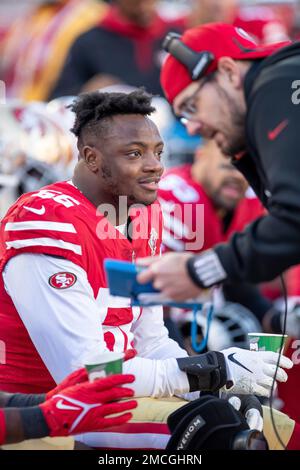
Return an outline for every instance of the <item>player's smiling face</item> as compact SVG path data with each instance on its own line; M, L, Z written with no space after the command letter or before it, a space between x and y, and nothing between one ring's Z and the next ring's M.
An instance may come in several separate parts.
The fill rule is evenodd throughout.
M118 115L109 119L110 123L107 127L107 132L99 147L101 154L100 179L99 184L101 184L106 193L110 193L113 198L120 196L127 196L129 206L136 203L151 204L156 200L157 196L158 184L164 170L161 160L163 149L163 143L157 128L151 119L137 114L132 115Z

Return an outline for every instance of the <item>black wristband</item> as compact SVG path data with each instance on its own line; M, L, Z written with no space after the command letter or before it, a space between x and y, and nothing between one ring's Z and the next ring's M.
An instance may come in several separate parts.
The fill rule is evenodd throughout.
M6 404L5 403L5 407L16 408L20 408L33 407L38 405L44 402L45 400L45 394L25 394L17 393L10 396Z
M197 286L203 289L211 287L215 285L219 284L225 280L227 276L225 271L216 253L212 250L207 250L197 256L190 257L187 261L187 270L190 277Z
M197 276L194 266L195 257L194 257L187 259L187 270L190 277L194 283L197 287L204 288L204 286L200 279Z
M44 437L49 436L50 431L43 414L41 410L38 406L34 406L36 407L32 407L24 408L20 409L20 413L22 421L24 436L25 439L31 439L40 438Z
M190 392L197 391L206 391L215 392L224 386L227 381L227 374L225 356L220 352L210 351L210 352L196 356L181 358L176 359L180 369L186 373L189 382Z

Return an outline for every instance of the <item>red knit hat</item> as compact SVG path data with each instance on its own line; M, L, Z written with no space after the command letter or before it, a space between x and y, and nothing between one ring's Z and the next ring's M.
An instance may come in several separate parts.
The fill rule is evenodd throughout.
M223 56L227 56L237 60L247 60L263 58L268 56L280 48L291 43L288 41L264 45L259 45L245 30L228 24L218 23L210 23L189 29L182 35L181 40L184 44L190 47L193 51L198 52L208 51L214 55L214 60L207 69L204 74L205 75L217 69L218 60ZM186 67L169 54L162 67L161 74L161 85L168 100L171 104L175 97L193 81Z

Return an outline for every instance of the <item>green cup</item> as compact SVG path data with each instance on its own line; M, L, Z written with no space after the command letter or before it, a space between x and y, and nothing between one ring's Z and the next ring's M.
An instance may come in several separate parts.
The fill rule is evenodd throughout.
M282 339L282 334L254 333L248 333L248 335L250 346L250 351L271 351L279 353L280 351ZM284 338L282 350L283 352L288 336L284 335Z
M87 362L85 362L85 367L87 371L89 377L89 381L92 382L96 379L106 377L110 375L122 373L122 367L124 355L123 353L117 353L112 352L100 354L92 358Z

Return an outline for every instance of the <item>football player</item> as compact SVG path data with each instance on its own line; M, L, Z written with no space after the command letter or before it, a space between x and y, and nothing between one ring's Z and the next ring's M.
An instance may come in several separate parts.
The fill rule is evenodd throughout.
M73 106L76 118L72 129L78 140L79 158L72 180L52 184L32 193L23 194L9 210L1 223L0 305L1 339L6 347L6 361L0 368L0 389L10 392L41 393L52 388L73 370L80 367L88 359L106 351L125 351L134 347L138 355L124 365L124 373L134 373L136 379L132 386L136 397L148 397L157 398L188 394L188 398L198 397L201 390L215 391L221 389L233 393L252 393L269 396L278 355L271 352L252 352L236 348L191 357L170 338L164 326L161 307L138 308L130 306L130 299L110 297L102 264L105 257L131 261L137 257L154 256L160 253L161 217L159 206L156 202L158 184L163 172L161 160L163 144L157 128L148 116L154 111L149 96L142 91L136 91L128 94L94 92L80 96ZM168 432L159 433L157 427L139 427L126 437L114 433L114 447L149 447L149 440L154 439L156 447L164 447L169 436ZM102 432L91 436L87 443L98 446L112 446L112 436ZM292 361L281 356L276 380L287 381L287 375L283 368L292 368ZM156 414L155 404L152 415ZM146 407L144 413L151 409Z

